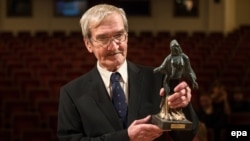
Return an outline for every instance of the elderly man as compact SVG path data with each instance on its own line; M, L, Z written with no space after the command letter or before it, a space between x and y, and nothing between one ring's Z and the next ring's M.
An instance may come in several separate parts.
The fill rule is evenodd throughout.
M86 11L80 20L83 36L83 40L88 51L94 54L97 60L96 66L92 70L67 84L61 88L60 95L58 118L58 137L60 141L139 141L166 140L166 133L156 125L150 124L150 115L158 113L160 110L159 106L162 97L165 93L161 83L164 75L158 73L154 74L153 69L151 68L135 64L126 59L127 54L128 28L127 19L123 10L114 6L105 4L101 4L93 7ZM196 133L198 122L197 117L190 104L191 95L191 91L186 82L182 82L175 87L175 93L168 97L169 105L174 108L182 107L189 120L193 122L193 127L191 131L173 131L169 132L171 137L175 140L183 140L187 141L192 139Z

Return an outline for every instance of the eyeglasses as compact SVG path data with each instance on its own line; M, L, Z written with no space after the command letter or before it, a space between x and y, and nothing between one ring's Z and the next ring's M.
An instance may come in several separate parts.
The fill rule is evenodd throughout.
M91 41L93 41L99 44L100 45L104 46L104 47L109 45L111 41L115 41L113 42L118 43L124 42L127 38L127 33L121 33L114 36L110 37L101 37L94 39L92 37Z

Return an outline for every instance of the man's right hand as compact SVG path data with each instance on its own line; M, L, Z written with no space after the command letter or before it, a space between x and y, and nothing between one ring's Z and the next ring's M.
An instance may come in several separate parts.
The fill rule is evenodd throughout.
M149 124L149 122L151 118L150 114L149 116L146 117L142 119L136 120L129 126L128 131L128 135L130 139L130 141L151 141L159 137L163 132L164 131L157 126L152 124Z

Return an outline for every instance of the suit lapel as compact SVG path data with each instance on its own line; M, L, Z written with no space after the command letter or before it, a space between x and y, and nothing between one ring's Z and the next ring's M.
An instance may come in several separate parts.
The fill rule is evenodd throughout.
M128 114L128 125L130 125L134 120L138 118L138 112L140 107L139 106L141 101L140 97L141 91L141 82L143 77L140 75L138 67L137 67L133 64L129 62L128 63L128 74L129 82L128 80L129 86L129 91Z
M105 87L101 77L96 67L93 71L92 75L91 79L92 78L91 82L92 84L92 92L94 92L93 96L93 100L94 98L96 102L98 107L100 108L109 121L111 125L116 129L114 130L118 130L122 129L122 126L120 122L119 121L118 115L117 115L111 100Z

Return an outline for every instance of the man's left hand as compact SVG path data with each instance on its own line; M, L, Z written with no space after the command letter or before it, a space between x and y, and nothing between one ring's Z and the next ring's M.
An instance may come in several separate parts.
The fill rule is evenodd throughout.
M169 104L170 108L182 108L187 106L191 100L191 90L187 83L183 81L184 82L179 83L174 89L174 93L170 95L167 97L168 101L168 106ZM163 88L160 91L160 95L163 96L165 92Z

